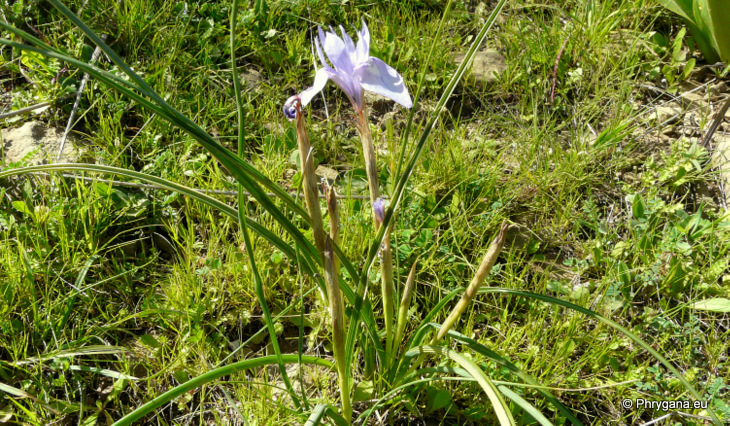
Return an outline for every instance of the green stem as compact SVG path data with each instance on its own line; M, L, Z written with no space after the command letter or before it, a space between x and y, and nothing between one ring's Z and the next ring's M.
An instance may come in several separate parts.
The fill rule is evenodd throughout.
M387 230L381 246L381 292L386 336L385 359L386 369L392 357L394 330L394 289L392 253L390 239L391 228ZM369 191L372 204L379 198L379 185L376 156L369 126L367 110L364 106L358 113L360 133L363 151L363 155L369 184ZM376 231L380 229L381 223L373 210L373 219Z
M377 169L376 155L369 126L367 109L364 106L362 111L358 111L359 124L358 129L360 133L362 145L364 161L369 185L369 192L372 204L379 198L379 181ZM379 229L379 222L373 211L373 221Z
M381 254L382 255L381 264L381 288L383 303L384 316L386 335L386 347L385 351L386 361L386 368L390 367L394 353L394 294L393 263L390 239L390 232L392 229L388 231L383 242Z

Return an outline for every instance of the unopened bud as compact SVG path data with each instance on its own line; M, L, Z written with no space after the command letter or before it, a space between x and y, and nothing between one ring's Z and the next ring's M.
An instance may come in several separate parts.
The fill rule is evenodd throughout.
M385 203L383 199L379 197L375 201L372 206L375 216L378 222L381 223L384 221L385 213Z
M297 116L297 115L301 110L301 99L297 94L287 99L283 107L283 112L286 117L290 120L294 120Z

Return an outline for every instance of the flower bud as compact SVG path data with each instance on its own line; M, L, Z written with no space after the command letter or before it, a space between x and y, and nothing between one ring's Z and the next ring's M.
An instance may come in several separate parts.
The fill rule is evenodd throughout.
M385 212L385 204L384 200L380 197L375 200L375 201L372 206L375 216L378 222L382 224L384 220Z
M290 120L294 120L301 111L301 100L299 96L295 95L287 99L283 107L283 112L286 117Z

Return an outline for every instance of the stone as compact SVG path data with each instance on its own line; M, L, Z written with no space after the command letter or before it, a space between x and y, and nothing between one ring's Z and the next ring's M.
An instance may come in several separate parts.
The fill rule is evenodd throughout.
M286 368L287 374L289 378L292 388L297 395L301 397L302 391L310 392L314 389L319 389L323 386L326 386L336 381L336 373L325 367L304 365L301 372L296 364L292 364ZM286 386L282 380L277 380L276 385L273 387L272 394L274 401L291 402L291 398L286 390ZM278 376L278 368L275 366L269 366L269 374Z
M239 73L239 77L246 88L255 91L260 88L265 81L265 79L261 73L253 69L245 69Z
M656 124L670 124L675 123L680 120L683 116L683 111L678 105L671 105L657 106L650 116L650 117L658 123Z
M338 176L338 172L334 169L321 165L316 167L315 173L318 177L327 179L330 183L336 180Z
M725 81L719 81L719 82L711 85L707 88L707 92L712 96L715 96L729 92L728 91L728 87Z
M17 128L7 129L2 129L2 140L0 144L3 159L5 164L15 163L26 160L28 165L35 165L58 162L77 162L82 152L75 144L75 140L70 134L67 138L61 157L57 160L59 146L63 133L62 129L50 127L45 123L38 121L30 121Z
M508 67L505 57L496 50L492 49L486 49L476 53L473 59L470 69L470 76L477 84L488 85L496 82L498 78ZM461 64L466 56L462 54L457 56L455 60L457 64Z

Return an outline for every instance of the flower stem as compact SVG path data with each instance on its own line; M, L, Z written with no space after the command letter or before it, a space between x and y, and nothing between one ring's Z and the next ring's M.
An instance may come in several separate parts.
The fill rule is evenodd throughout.
M391 227L385 234L381 249L381 291L386 337L385 358L384 362L388 365L392 356L394 332L394 293L392 253L390 239ZM375 203L379 195L379 186L376 156L369 126L367 110L364 106L358 113L359 122L359 128L363 150L363 154L369 185L371 203ZM377 231L381 225L377 217L373 211L373 220Z
M393 270L393 263L390 239L390 234L392 227L385 234L381 251L382 255L381 264L381 287L383 303L384 317L386 332L386 346L385 355L387 364L386 367L390 367L389 366L394 354L393 344L394 340L394 293Z
M380 196L379 191L379 182L377 169L376 156L369 126L367 109L363 107L362 111L358 111L359 124L358 129L360 133L367 176L369 184L369 191L372 204ZM377 229L381 225L375 216L372 216L375 224Z

